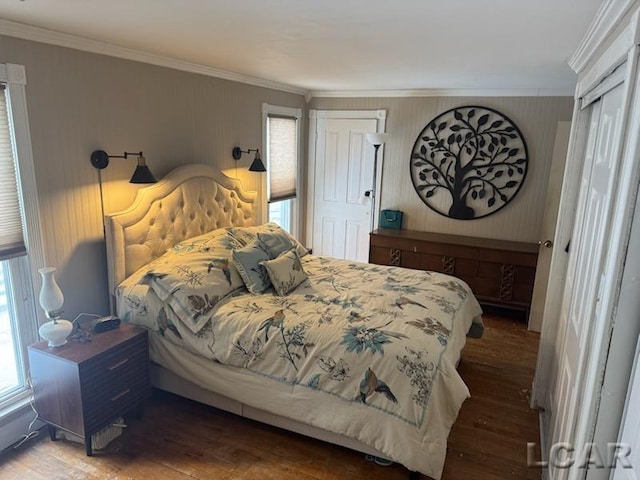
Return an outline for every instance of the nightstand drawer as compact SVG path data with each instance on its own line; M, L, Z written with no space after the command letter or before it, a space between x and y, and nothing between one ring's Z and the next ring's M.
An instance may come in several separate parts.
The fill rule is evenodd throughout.
M123 382L120 387L102 395L98 395L91 399L87 399L87 408L84 415L86 432L94 432L117 417L122 415L141 403L149 396L150 390L150 384L147 378L147 382L138 381L130 383Z
M88 393L97 389L100 390L116 388L129 378L134 377L131 381L135 381L135 377L146 375L146 371L148 367L148 348L145 342L137 342L136 348L132 349L128 349L116 352L109 352L101 357L98 361L81 367L80 374L84 392Z
M87 361L83 362L80 368L80 374L83 381L91 381L92 378L98 377L106 379L117 378L122 372L127 370L134 363L140 360L140 356L148 356L148 345L146 335L138 335L114 348L110 349L103 353L94 357Z
M84 373L81 375L82 381L82 393L84 401L91 405L101 403L104 398L115 396L120 392L131 385L139 383L146 383L148 376L148 357L144 351L143 353L125 357L114 364L119 366L114 370L109 370L109 368L105 368L91 374Z
M83 364L80 372L83 402L85 406L84 419L87 432L91 431L118 416L137 405L147 397L150 391L150 386L148 372L148 345L146 335L139 335L93 358Z

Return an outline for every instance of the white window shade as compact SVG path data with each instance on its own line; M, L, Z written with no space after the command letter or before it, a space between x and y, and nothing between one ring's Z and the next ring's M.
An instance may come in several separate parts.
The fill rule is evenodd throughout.
M295 117L268 115L267 119L268 173L268 201L271 202L289 199L296 197L297 169L297 121Z
M0 260L26 254L26 250L24 241L22 219L19 200L13 149L11 138L5 86L0 84Z

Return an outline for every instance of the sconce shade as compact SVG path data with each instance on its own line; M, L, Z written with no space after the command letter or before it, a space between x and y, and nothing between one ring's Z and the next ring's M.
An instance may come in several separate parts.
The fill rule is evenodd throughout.
M138 158L138 164L130 180L130 183L137 184L142 184L157 183L156 179L146 164L145 158L141 154Z
M267 170L263 162L262 161L261 156L259 150L256 150L256 154L254 159L248 170L254 172L266 172Z
M131 178L129 183L136 184L142 184L157 183L157 181L147 165L138 165Z
M98 169L103 169L108 166L110 158L122 158L126 159L132 155L136 155L138 160L138 164L129 182L136 184L141 184L156 183L157 181L147 165L144 157L141 152L126 152L122 155L110 155L102 150L97 150L91 153L91 164Z

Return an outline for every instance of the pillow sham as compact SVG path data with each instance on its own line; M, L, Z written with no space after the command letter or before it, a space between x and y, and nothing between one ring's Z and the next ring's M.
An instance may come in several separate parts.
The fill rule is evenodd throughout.
M232 235L245 246L257 239L257 234L260 233L272 232L281 229L281 227L273 222L269 222L264 224L250 227L230 227L228 232Z
M283 253L288 251L296 246L291 241L288 235L283 231L278 231L261 233L257 233L257 240L262 249L266 251L269 255L270 259L274 259L278 257Z
M149 265L141 282L149 285L160 299L168 304L183 323L196 335L212 316L215 305L228 295L244 285L243 281L231 260L231 248L239 246L239 242L226 231L210 238L195 242L190 246L187 241L181 243L179 248L170 250Z
M261 246L256 239L246 246L232 251L232 260L244 283L249 292L253 294L259 294L271 286L271 282L265 269L260 263L270 259L269 255Z
M297 247L296 248L301 258L310 252L298 241L298 240L277 224L273 222L269 222L262 225L249 227L231 227L227 230L244 245L247 245L257 239L257 235L260 233L269 233L280 232L288 237L292 245Z
M302 266L302 263L295 247L285 252L275 259L261 262L261 265L265 268L277 294L281 296L285 296L306 280L308 277Z
M193 251L206 252L212 249L225 249L230 251L235 248L239 248L240 242L235 236L231 235L227 228L220 228L180 242L171 247L168 251L177 255L193 253Z

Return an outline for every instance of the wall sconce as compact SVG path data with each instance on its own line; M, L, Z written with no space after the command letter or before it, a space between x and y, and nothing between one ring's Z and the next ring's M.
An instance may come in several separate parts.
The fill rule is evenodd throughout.
M126 159L130 156L137 156L137 166L129 182L136 184L143 184L156 183L157 181L147 165L142 151L138 152L126 152L122 155L110 155L102 150L95 150L91 155L91 164L97 169L102 170L108 166L110 158L122 158Z
M236 161L240 160L243 153L247 153L256 152L254 159L248 170L254 172L266 172L267 170L263 162L262 161L259 149L249 149L244 151L239 147L237 146L232 149L232 156Z

